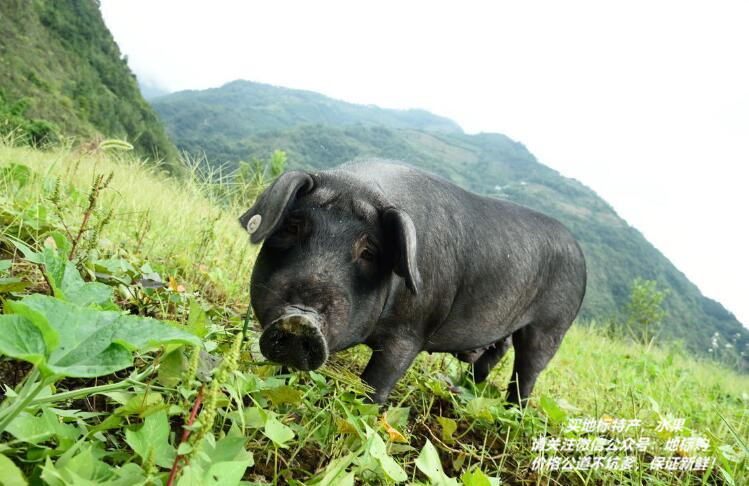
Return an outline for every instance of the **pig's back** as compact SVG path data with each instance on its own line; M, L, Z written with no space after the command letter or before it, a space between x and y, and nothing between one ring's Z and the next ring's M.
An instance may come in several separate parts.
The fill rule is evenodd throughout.
M531 209L503 200L481 196L468 192L446 180L415 168L389 161L364 160L348 163L340 168L376 185L391 204L408 212L416 226L419 251L418 262L424 284L426 304L438 309L434 319L437 327L451 329L444 346L439 335L433 336L434 351L449 346L449 340L470 322L494 320L491 324L502 337L525 323L541 296L547 294L566 300L565 312L576 313L583 295L585 286L585 265L582 253L571 233L558 221ZM451 303L448 311L445 302Z

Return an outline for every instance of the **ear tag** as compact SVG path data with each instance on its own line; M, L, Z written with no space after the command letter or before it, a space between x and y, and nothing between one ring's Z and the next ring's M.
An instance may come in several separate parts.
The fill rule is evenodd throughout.
M260 214L255 214L257 215L252 216L249 220L246 227L248 232L252 234L257 230L260 225L262 218Z

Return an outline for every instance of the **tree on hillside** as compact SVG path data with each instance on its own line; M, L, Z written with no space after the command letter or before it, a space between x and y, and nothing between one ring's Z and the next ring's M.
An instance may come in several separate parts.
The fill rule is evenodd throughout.
M663 319L667 316L667 312L662 306L664 300L668 294L668 290L658 290L656 281L638 278L633 281L629 301L624 308L626 319L625 323L630 335L636 340L648 346L654 341L660 331Z

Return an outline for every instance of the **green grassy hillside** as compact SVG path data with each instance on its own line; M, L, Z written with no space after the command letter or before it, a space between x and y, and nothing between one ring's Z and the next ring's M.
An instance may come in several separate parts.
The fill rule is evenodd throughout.
M428 130L437 123L387 118L380 116L387 111L369 107L352 105L309 93L238 81L214 90L181 92L156 99L154 104L180 148L194 152L204 152L210 164L224 163L236 168L236 160L245 160L281 149L288 153L292 168L325 169L362 155L398 159L440 175L474 192L508 199L542 211L559 219L569 227L580 241L588 262L589 283L582 313L583 318L617 318L628 299L632 282L638 277L657 281L660 288L670 291L664 304L668 312L661 337L668 340L684 340L691 351L707 355L713 335L717 332L719 341L735 344L735 363L749 370L749 331L719 303L706 297L661 253L593 191L576 180L564 177L541 163L521 144L499 134L466 135L458 130ZM351 114L343 121L328 114L344 112Z
M449 356L422 354L382 409L361 402L362 385L352 373L361 370L369 352L361 346L341 354L316 372L286 372L264 361L257 351L257 324L252 322L245 341L239 340L248 301L248 279L256 250L235 219L247 203L228 197L209 181L169 178L138 158L98 150L89 154L66 150L44 151L0 145L0 382L0 480L8 484L164 485L174 470L177 484L462 484L466 486L504 484L746 484L749 479L749 379L715 363L702 362L677 345L647 347L606 336L593 322L573 325L557 355L539 379L527 410L505 410L502 400L512 361L512 351L482 385L476 387L467 377L465 366ZM644 452L591 452L608 460L634 457L631 469L533 470L540 438L575 441L610 440L614 444L651 439ZM138 331L121 336L103 350L99 339L80 338L109 324L110 316L155 318L138 322ZM573 420L610 424L638 419L642 423L630 430L602 432L566 431ZM707 457L706 471L651 468L657 457L686 464ZM658 430L661 421L685 419L683 431ZM585 453L557 451L544 456L580 461ZM72 335L77 352L60 360L59 343L69 343ZM116 357L112 350L121 348L124 339L132 356ZM700 450L674 445L700 439ZM195 417L185 440L182 426ZM197 343L176 331L199 335ZM66 310L62 318L47 308ZM56 376L44 372L54 362Z
M142 97L134 77L103 21L95 0L71 0L63 2L48 0L8 0L0 3L0 109L4 98L9 105L24 100L29 104L25 116L54 123L64 135L75 136L85 140L102 136L126 139L133 144L141 155L151 158L175 161L178 157L176 149L167 136L157 115Z

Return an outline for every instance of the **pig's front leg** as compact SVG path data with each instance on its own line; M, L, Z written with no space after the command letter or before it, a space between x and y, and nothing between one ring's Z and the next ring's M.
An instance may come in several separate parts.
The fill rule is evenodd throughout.
M368 398L371 403L384 403L393 387L405 373L421 349L422 341L409 336L400 338L390 338L380 342L378 346L374 347L372 355L364 371L361 376L362 380L374 389Z

